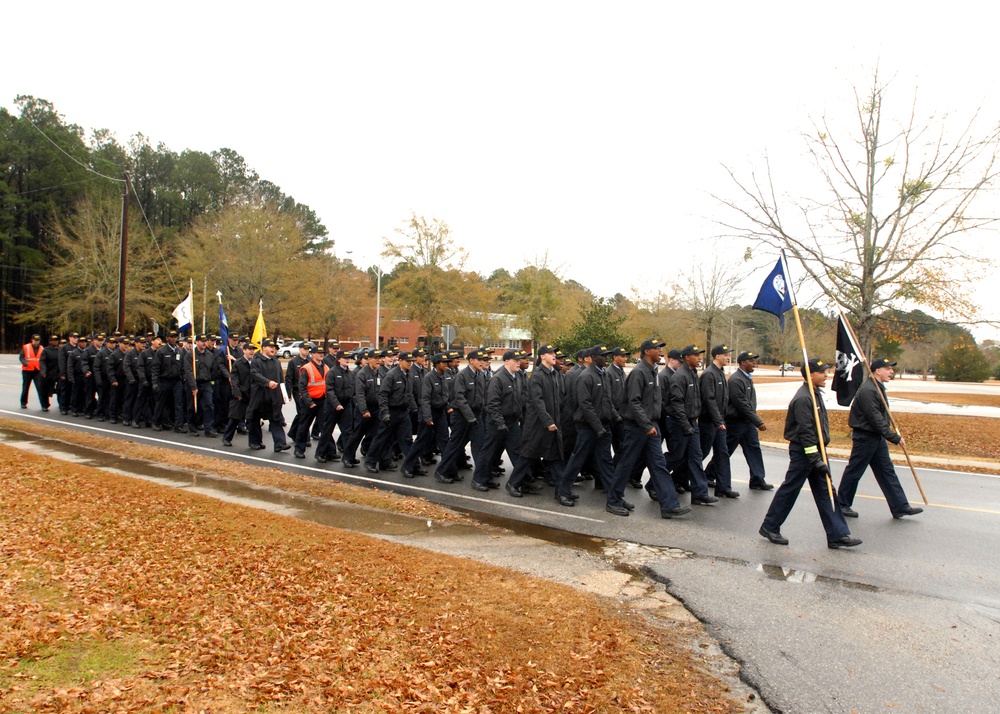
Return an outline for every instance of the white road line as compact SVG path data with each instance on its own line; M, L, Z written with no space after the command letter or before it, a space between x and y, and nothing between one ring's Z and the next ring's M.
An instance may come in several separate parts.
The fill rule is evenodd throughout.
M221 454L241 459L259 462L273 467L286 465L299 470L304 470L326 475L335 474L354 480L382 486L397 486L413 491L429 494L443 494L470 502L503 506L512 509L558 516L564 518L605 524L604 520L574 515L560 511L550 510L502 501L495 501L474 496L401 483L390 482L380 479L357 475L348 472L283 462L264 457L227 451L209 447L172 441L139 433L124 434L118 431L83 423L73 423L69 425L64 421L8 410L0 410L0 414L6 414L21 418L28 418L66 428L70 426L117 437L125 437L131 439L140 438L150 442L205 452L217 456Z

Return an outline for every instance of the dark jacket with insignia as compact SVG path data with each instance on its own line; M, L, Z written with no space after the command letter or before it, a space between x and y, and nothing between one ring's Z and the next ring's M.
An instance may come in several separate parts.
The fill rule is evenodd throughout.
M898 444L902 438L892 430L884 401L885 393L885 387L870 376L858 389L851 406L848 421L849 426L853 429L883 437L893 444Z
M520 419L523 413L521 384L516 374L512 374L505 368L501 368L489 381L486 392L486 411L494 426L501 431L507 429L506 421Z
M808 384L803 384L797 391L789 404L785 425L784 438L790 442L806 449L818 446L817 432ZM830 440L830 434L827 413L823 398L823 392L821 388L815 390L819 415L822 426L824 444L828 444Z
M340 405L346 409L355 396L355 378L349 368L340 366L338 362L327 370L326 381L328 408L334 410Z
M373 418L377 414L379 406L379 388L381 380L377 373L368 366L365 366L355 372L355 386L354 399L358 415L368 412Z
M289 399L294 399L293 395L298 397L298 385L301 368L309 361L308 357L304 359L298 355L294 355L289 361L286 368L284 381L287 395Z
M728 382L729 402L726 417L727 421L752 423L756 427L762 426L763 421L757 413L757 397L752 378L739 368L730 377Z
M68 342L58 347L58 375L69 378L71 371L69 367L69 359L70 355L76 348L75 346L71 345Z
M453 410L459 413L469 423L477 422L485 406L487 377L482 373L475 372L471 366L467 366L458 372L453 381L453 398L450 404Z
M124 359L130 350L123 352L118 348L110 352L105 362L105 377L108 385L116 383L120 386L124 385L126 381L126 377L124 369Z
M697 420L701 413L702 408L700 391L697 377L692 369L685 363L680 366L670 379L669 402L667 409L667 414L680 422L685 435L690 435L694 430L691 422Z
M577 404L574 414L574 420L578 426L588 426L599 435L605 431L605 427L621 419L613 405L610 381L606 370L602 370L592 363L579 377L576 381L575 389L577 398Z
M612 395L612 402L617 412L621 415L625 410L627 402L627 397L625 389L626 377L624 370L613 363L607 366L607 372L610 383Z
M57 379L60 373L59 366L59 346L48 345L42 349L41 360L42 368L45 376L51 379Z
M433 421L435 412L448 408L449 396L452 390L453 376L446 371L440 375L436 369L429 369L423 376L419 402L419 420L424 423Z
M102 386L107 383L106 364L111 352L106 343L99 349L91 347L87 349L93 348L92 370L95 382L98 386Z
M417 405L414 396L413 384L408 372L403 370L398 364L391 368L381 382L378 395L378 400L380 411L380 417L384 420L389 419L389 410L404 408L408 411L416 411Z
M138 362L140 373L140 383L145 383L146 387L152 385L153 366L157 358L157 351L147 347L146 349L139 353Z
M195 390L198 384L210 383L214 378L217 372L217 366L218 354L212 350L206 349L200 352L195 348L193 362L190 353L184 361L185 385L188 390Z
M125 355L123 361L123 367L126 380L128 384L138 385L139 384L145 384L146 380L144 371L140 371L140 358L147 350L141 352L136 349L131 349Z
M627 407L622 416L627 421L640 427L647 433L655 426L663 410L663 401L664 395L661 389L658 375L654 366L649 364L646 360L640 360L628 376L626 380L626 389Z
M701 375L699 383L702 401L702 411L700 417L705 423L709 422L716 427L722 427L725 423L725 415L728 409L729 393L726 378L721 368L712 362Z
M153 357L151 361L151 374L152 384L156 389L160 379L180 379L182 375L182 367L183 353L179 347L171 348L169 344L165 344L153 353Z

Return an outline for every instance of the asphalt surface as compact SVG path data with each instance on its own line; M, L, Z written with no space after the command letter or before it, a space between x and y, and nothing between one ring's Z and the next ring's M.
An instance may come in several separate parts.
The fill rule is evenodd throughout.
M40 411L35 402L26 410L17 409L20 372L7 356L0 361L0 404L4 415L206 454L356 483L387 487L457 508L586 535L692 551L695 558L646 560L643 567L714 631L724 649L743 664L743 675L775 710L793 712L865 712L891 709L926 712L995 711L1000 669L1000 476L931 469L917 469L930 501L922 515L894 521L870 472L863 478L855 506L861 518L847 521L854 535L865 541L859 548L829 551L811 495L805 488L782 532L792 543L786 547L772 545L756 534L774 492L748 491L746 466L741 454L734 455L734 486L743 497L696 509L683 519L660 520L659 507L640 491L630 491L638 508L628 519L605 513L603 495L585 481L577 508L561 508L548 493L514 500L502 490L483 494L472 490L467 480L449 486L426 477L406 481L396 472L373 476L361 470L293 458L290 452L248 451L244 436L229 450L218 441L165 432L140 431ZM780 483L788 460L783 450L766 448L765 464L769 482ZM913 505L923 505L911 476L900 468L901 481ZM834 458L832 468L838 479L845 462Z

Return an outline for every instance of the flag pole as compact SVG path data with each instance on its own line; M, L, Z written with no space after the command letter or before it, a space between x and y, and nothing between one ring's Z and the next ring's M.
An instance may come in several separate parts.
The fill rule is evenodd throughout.
M191 351L192 361L192 369L195 386L192 390L193 398L193 410L192 419L198 410L197 379L197 368L195 356L196 348L195 340L192 340L192 347ZM190 327L193 338L194 336L194 325L193 321L194 317L193 302L193 278L190 278L191 314L191 322Z
M849 332L863 364L867 377L876 381L866 356L849 321L846 317L841 306L836 302L840 317ZM900 443L907 464L915 481L925 505L930 505L921 482L916 472L905 444ZM902 437L901 432L892 414L882 389L877 387L877 392L889 418L890 425L894 431Z
M231 373L234 360L229 350L228 343L222 346L226 355L229 368ZM223 303L221 290L217 291L217 295L220 307L220 324L219 328L221 337L222 327L221 319L222 317L222 309ZM227 339L228 337L228 326L227 328Z
M817 439L822 460L827 467L827 471L825 475L829 498L833 509L838 511L838 507L834 493L829 466L829 461L823 436L822 424L819 414L817 398L812 382L808 356L793 286L788 272L785 254L783 249L780 256L783 268L783 273L787 280L787 287L791 300L796 327L806 373L806 379L811 399L814 422L817 430Z

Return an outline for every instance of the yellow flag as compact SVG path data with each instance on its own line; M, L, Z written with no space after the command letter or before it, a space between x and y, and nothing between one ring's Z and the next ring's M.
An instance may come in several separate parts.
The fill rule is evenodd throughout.
M259 349L261 346L261 340L267 336L263 313L262 300L260 302L258 317L250 341Z

